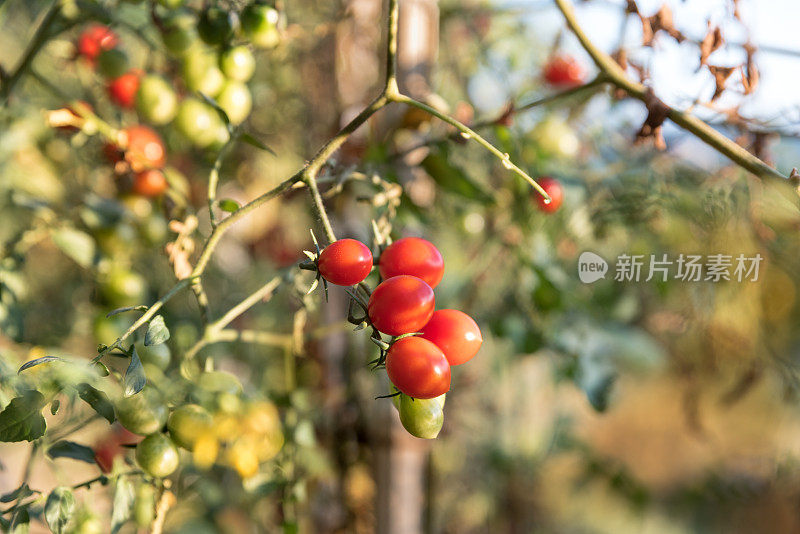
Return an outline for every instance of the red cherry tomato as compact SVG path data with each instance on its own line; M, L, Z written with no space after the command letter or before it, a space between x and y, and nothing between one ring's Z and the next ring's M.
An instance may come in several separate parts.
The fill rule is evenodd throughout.
M392 336L396 336L419 331L429 320L433 313L435 302L433 290L427 283L416 277L408 275L400 275L388 279L377 286L371 295L368 304L368 314L373 326L381 332Z
M143 75L142 70L134 69L110 81L107 88L110 99L119 106L125 108L133 108L135 104L136 95L138 91L141 79Z
M435 344L444 354L450 365L457 365L467 362L476 355L482 343L482 337L479 327L473 319L461 311L449 309L435 311L430 320L423 328L421 337Z
M93 64L102 51L113 49L118 43L118 37L110 28L100 25L93 25L83 31L78 40L77 45L78 54L82 56Z
M125 151L125 159L129 164L134 172L139 172L148 169L159 168L163 167L166 161L166 151L164 143L158 133L148 126L140 125L136 125L123 129L121 136L121 146Z
M444 272L444 262L441 254L435 246L427 240L415 237L407 237L399 240L388 246L381 254L379 261L379 269L381 276L385 279L400 275L409 275L418 277L427 283L431 288L435 288L441 280Z
M534 194L540 210L546 213L552 213L558 210L563 201L563 188L558 180L551 177L542 177L536 181L546 191L551 198L551 202L546 204L544 197L534 190Z
M168 184L165 176L160 170L154 169L150 169L137 173L134 178L133 192L139 195L151 198L159 196L167 190Z
M362 282L370 272L373 264L373 258L371 252L367 246L359 241L352 239L341 239L324 248L319 256L318 265L319 272L324 279L333 284L343 286L351 286Z
M399 339L389 348L386 358L386 367L389 378L396 388L408 396L419 399L428 399L437 397L449 391L451 376L450 366L444 354L436 345L429 341L416 336Z
M123 160L124 152L120 148L120 147L113 143L105 143L102 148L102 153L110 163L115 164Z
M544 68L544 78L551 85L564 87L567 86L576 86L584 83L586 73L582 65L574 58L568 55L557 55L550 58Z

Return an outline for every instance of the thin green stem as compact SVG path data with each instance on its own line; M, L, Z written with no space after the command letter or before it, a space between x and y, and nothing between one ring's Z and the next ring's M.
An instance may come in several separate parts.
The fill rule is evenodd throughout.
M209 333L201 339L185 353L185 359L189 360L193 359L206 347L213 344L225 342L241 342L281 348L291 348L292 342L292 336L288 334L278 334L269 332L250 330L221 329Z
M426 104L404 95L393 95L392 101L409 105L422 110L434 116L456 128L467 139L473 139L501 161L504 167L520 176L533 186L544 198L547 201L551 200L549 196L539 184L524 171L511 161L508 154L502 152L472 129L455 119L445 114Z
M115 348L120 347L121 343L131 335L136 330L155 316L159 309L174 296L188 285L194 279L190 277L178 281L168 292L145 311L131 326L131 327L109 346L108 346L92 359L92 363L95 363Z
M584 84L542 97L513 108L512 113L517 115L534 108L553 103L571 97L602 85L608 83L607 77L601 74L588 82ZM492 121L477 122L473 127L477 129L497 123L498 119Z
M262 300L269 297L282 282L283 280L281 276L276 276L227 312L219 319L209 326L209 330L214 331L222 330L234 320L257 303Z
M209 174L208 189L208 202L209 214L212 228L215 228L217 224L216 216L214 210L221 167L224 159L233 147L238 139L238 133L234 133L229 138L227 142L221 148L216 158L213 166Z
M659 105L663 105L668 118L743 168L761 178L776 178L785 180L786 177L694 115L671 107L659 101ZM557 6L564 17L568 26L603 74L607 76L610 82L631 96L646 103L651 102L655 97L647 87L629 78L621 67L607 54L594 45L578 23L572 4L569 0L555 0Z
M399 0L389 0L388 11L388 19L386 73L384 92L391 95L399 94L399 90L397 84L397 53L398 31L399 9Z
M316 177L312 175L309 175L305 177L304 181L308 187L317 213L322 223L325 235L330 244L337 240L334 232L317 185Z
M200 310L202 324L208 324L210 320L210 305L208 297L206 293L200 277L198 277L191 283L191 289L194 294Z
M519 106L513 106L507 111L502 112L498 116L481 120L474 123L471 127L474 130L479 130L499 124L505 117L511 115L515 116L535 108L553 103L601 86L610 81L602 74L585 84L575 87L540 98ZM435 145L450 139L454 139L461 134L458 132L446 136L431 138L396 153L390 157L395 158L402 157L419 149L428 146Z

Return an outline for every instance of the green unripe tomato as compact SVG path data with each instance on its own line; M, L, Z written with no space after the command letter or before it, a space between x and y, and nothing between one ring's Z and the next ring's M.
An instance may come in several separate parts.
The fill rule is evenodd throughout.
M210 7L203 12L200 17L197 28L200 36L203 41L210 45L221 45L225 43L232 37L234 28L234 21L232 13L216 7Z
M414 436L425 439L433 439L437 437L442 427L444 419L443 411L444 399L445 395L431 399L413 399L406 395L401 395L399 412L401 421L405 429Z
M248 87L244 83L231 80L227 82L217 97L217 103L227 114L231 124L237 125L244 121L248 116L252 109L252 97Z
M88 509L82 508L74 515L71 521L71 527L69 531L70 534L102 534L104 529L102 521Z
M128 72L130 66L127 54L119 48L109 49L101 52L97 59L97 68L99 73L106 78L113 79L118 77Z
M547 156L565 159L570 159L575 157L578 153L580 149L580 141L571 126L564 120L556 116L549 116L542 121L535 127L531 133L531 139L540 152Z
M225 82L225 78L218 66L218 60L216 54L207 50L201 49L191 49L185 55L182 70L183 78L187 88L194 92L199 92L211 97L215 97L221 90Z
M124 397L118 401L115 406L116 415L121 425L131 432L141 435L148 435L160 431L166 422L168 415L168 409L161 394L152 387L146 386L142 391L129 397Z
M217 140L220 127L225 128L224 124L218 112L211 106L195 98L187 98L180 105L175 121L176 128L190 141L195 145L204 148L209 146Z
M135 453L136 460L139 465L146 473L155 478L163 478L168 476L176 470L179 464L179 452L175 444L164 434L156 433L148 436L137 445Z
M212 423L212 417L205 409L198 405L194 404L189 404L180 407L174 410L169 417L167 424L171 439L179 446L189 450L192 450L197 439Z
M189 50L194 44L198 42L198 36L195 28L197 23L196 18L190 13L183 11L174 14L168 17L164 20L162 32L162 41L169 52L176 56L180 56Z
M280 40L280 34L278 27L280 16L278 12L275 8L268 5L253 3L244 8L241 14L241 26L243 34L256 46L262 48L273 48L279 44Z
M141 235L147 243L154 245L159 245L165 242L169 233L168 223L164 217L159 214L153 214L141 222L139 229Z
M145 364L150 364L163 371L168 367L171 361L171 353L169 347L164 343L148 346L144 345L144 343L137 343L135 347L141 361Z
M225 143L229 140L230 134L227 127L220 120L220 124L216 131L215 138L213 142L209 145L209 149L216 151L220 150Z
M105 313L100 312L95 318L93 322L93 334L96 342L109 345L124 334L130 326L130 321L121 314L106 318Z
M161 125L169 123L175 116L177 112L178 100L177 94L169 83L161 77L156 75L149 75L142 78L136 97L136 104L138 113L146 120L152 124Z
M252 76L255 70L255 59L252 53L246 46L240 45L223 51L219 61L221 70L226 77L232 80L243 82L248 81Z
M243 390L242 384L236 376L231 373L224 371L210 371L201 373L197 381L197 385L201 388L209 392L216 393L228 393L236 395L241 394Z
M119 307L132 306L142 304L145 299L147 291L147 284L144 278L139 274L123 268L115 268L110 272L101 286L102 293L106 299L112 306Z
M133 514L134 519L138 527L145 528L150 526L155 517L156 493L155 489L151 484L141 483L136 490Z

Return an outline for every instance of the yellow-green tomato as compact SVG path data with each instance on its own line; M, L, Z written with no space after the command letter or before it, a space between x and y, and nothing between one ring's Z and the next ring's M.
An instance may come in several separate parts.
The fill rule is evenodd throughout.
M164 434L156 433L148 436L137 445L135 453L136 460L139 465L146 473L155 478L163 478L168 476L176 470L179 464L179 452L175 444Z
M251 94L247 86L243 82L233 81L228 81L219 94L217 98L217 102L221 108L225 111L229 119L232 124L239 124L247 118L252 108L252 99Z
M253 3L244 8L240 16L241 28L245 36L256 46L262 48L272 48L278 45L280 41L280 34L278 28L280 16L278 12L275 8L265 4Z
M172 440L179 446L189 450L192 450L196 441L201 434L208 429L212 422L212 417L205 409L198 405L194 404L189 404L180 407L174 410L169 417L167 425Z
M175 116L177 112L178 101L177 94L169 83L161 77L157 75L149 75L142 78L136 97L136 104L138 113L146 120L152 124L161 125L169 123Z
M133 512L133 516L137 526L145 528L150 526L155 517L156 492L154 487L150 484L142 482L136 489L135 500Z
M122 426L131 432L141 435L152 434L162 429L167 420L168 414L168 409L161 394L154 387L146 386L142 391L129 397L123 397L115 405L116 416Z
M405 429L414 436L425 439L433 439L437 437L442 427L444 419L443 411L444 399L445 395L431 399L413 399L406 395L401 395L399 412L401 421Z
M69 531L70 534L102 534L104 530L103 527L103 523L100 518L95 515L89 510L85 508L82 508L74 515L71 521L71 527Z
M96 343L109 345L126 332L130 325L130 320L125 318L123 314L116 315L111 317L106 317L105 313L100 312L95 318L93 322L93 332Z
M222 88L226 79L218 66L218 59L215 53L209 50L197 47L189 50L185 53L182 69L183 78L186 85L191 91L199 92L211 97L216 96Z
M229 79L242 82L248 81L253 75L255 68L255 59L252 53L246 46L240 45L225 50L220 56L220 67L224 75Z
M139 274L123 268L114 268L107 276L102 285L102 292L106 299L112 306L119 307L132 306L142 304L145 299L147 288L147 284L144 278Z
M532 132L532 139L541 152L548 156L567 159L575 157L580 149L580 142L573 130L565 120L555 116L550 116L538 124Z
M175 121L175 126L185 137L195 145L202 148L208 147L218 139L220 127L225 128L224 124L218 112L211 106L195 98L187 98L180 105Z
M168 367L171 361L171 353L167 344L163 343L155 345L147 346L142 343L136 343L135 347L141 361L146 364L150 364L163 371Z
M197 383L199 387L209 392L216 393L228 393L236 395L240 394L243 390L242 385L238 378L231 373L224 371L211 371L201 373L198 379Z

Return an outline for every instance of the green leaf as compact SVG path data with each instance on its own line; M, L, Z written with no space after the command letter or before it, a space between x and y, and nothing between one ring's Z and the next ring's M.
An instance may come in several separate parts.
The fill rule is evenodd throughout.
M17 509L13 516L8 529L9 534L28 534L30 526L30 519L28 509L27 507L22 507Z
M218 204L220 209L227 212L232 213L238 210L240 206L236 201L229 199L220 200Z
M126 477L118 477L116 484L113 503L111 530L112 534L116 534L120 529L130 518L132 509L135 499L135 489L133 483Z
M87 268L93 264L95 256L95 241L87 234L73 228L61 228L52 231L51 235L54 243L69 257L82 267Z
M78 391L80 398L90 405L97 413L106 419L110 424L116 420L114 408L107 395L103 392L86 383L78 384Z
M50 407L50 411L52 415L56 415L57 414L60 407L60 401L57 399L51 403Z
M20 367L18 371L18 374L25 370L40 364L46 363L54 361L62 361L64 360L56 356L44 356L27 362Z
M7 503L18 500L24 499L38 492L31 490L27 483L23 483L20 487L13 491L0 496L0 503Z
M484 202L490 202L492 198L481 185L468 175L464 170L450 162L445 149L433 151L423 160L421 165L443 190L456 194L469 199Z
M252 135L248 133L243 133L239 136L241 140L250 145L260 149L268 152L273 155L276 155L275 151L263 143Z
M89 463L95 463L94 452L90 447L66 440L61 440L49 447L47 454L51 459L62 458L69 458Z
M162 316L156 315L149 323L144 342L145 346L149 346L163 343L170 338L170 333Z
M46 429L46 422L40 412L46 403L44 396L36 390L29 390L19 397L14 398L0 414L0 441L8 442L31 441L42 436Z
M106 318L109 318L118 314L130 311L137 311L135 310L143 311L147 311L147 306L140 305L138 306L131 306L114 309L106 314Z
M71 489L66 487L57 487L51 492L46 501L44 509L44 516L51 531L55 534L61 534L66 532L66 526L74 511L75 507L75 500Z
M227 114L219 105L214 99L208 96L201 92L199 94L204 101L215 109L220 116L223 120L226 126L230 126L231 122Z
M139 357L134 347L131 353L131 361L127 369L123 380L124 388L124 394L126 397L131 396L141 391L146 386L146 377Z

